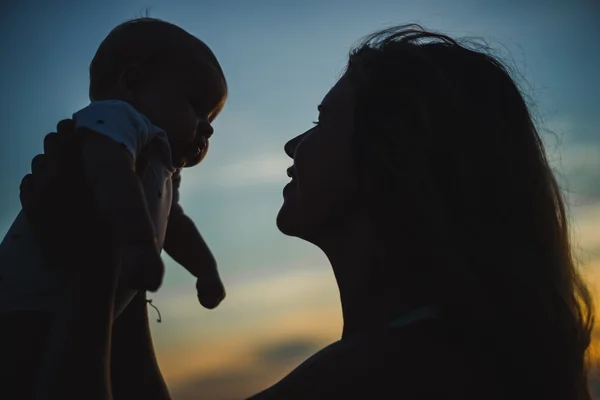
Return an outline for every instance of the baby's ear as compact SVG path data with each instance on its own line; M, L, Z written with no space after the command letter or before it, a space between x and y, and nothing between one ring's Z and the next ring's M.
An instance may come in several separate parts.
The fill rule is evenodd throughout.
M139 87L142 82L143 78L143 72L140 66L136 64L131 64L124 68L119 78L118 86L120 90L124 96L126 101L131 101L134 93Z

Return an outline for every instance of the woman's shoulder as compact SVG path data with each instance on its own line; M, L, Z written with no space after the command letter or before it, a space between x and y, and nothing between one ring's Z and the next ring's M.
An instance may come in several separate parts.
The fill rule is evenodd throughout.
M494 399L493 393L497 391L493 382L494 373L487 367L488 363L480 354L472 354L451 337L439 323L424 321L406 327L347 339L333 343L310 358L280 382L252 400L274 399L364 398L394 397L406 400L415 399L461 398L467 399L484 397Z
M355 344L348 352L360 359L359 363L348 365L347 370L354 370L349 375L371 382L373 391L377 387L384 393L395 392L400 399L430 399L449 398L472 399L484 397L490 399L494 398L493 393L499 391L494 381L493 359L461 340L459 336L441 320L425 320L397 329L391 329L380 335L374 335Z
M500 388L497 383L493 357L475 346L462 340L459 333L450 328L443 321L431 320L417 323L401 329L388 331L383 339L364 344L365 350L379 355L371 361L372 367L378 369L384 378L384 384L391 385L400 381L405 390L407 398L429 398L434 399L444 397L467 399L483 398L494 399Z

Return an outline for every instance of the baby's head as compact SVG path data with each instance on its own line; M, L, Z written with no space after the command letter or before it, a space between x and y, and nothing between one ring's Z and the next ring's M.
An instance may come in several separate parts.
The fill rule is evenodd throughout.
M223 107L227 96L227 84L222 70L215 56L206 44L177 26L167 22L151 18L141 18L126 22L114 28L101 44L90 66L90 86L89 93L91 101L108 100L125 100L151 120L153 124L163 129L169 137L175 167L191 166L201 162L208 149L208 140L213 132L211 124Z

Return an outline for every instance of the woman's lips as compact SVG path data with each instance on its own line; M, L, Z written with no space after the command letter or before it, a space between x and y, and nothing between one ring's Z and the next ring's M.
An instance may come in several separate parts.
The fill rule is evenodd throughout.
M296 186L296 182L295 179L292 179L289 183L284 186L283 190L283 194L284 196L292 190Z
M293 179L295 177L295 173L294 166L292 165L286 170L287 176Z

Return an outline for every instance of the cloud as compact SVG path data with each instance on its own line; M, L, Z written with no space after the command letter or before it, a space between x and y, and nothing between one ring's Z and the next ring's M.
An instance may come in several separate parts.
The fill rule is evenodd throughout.
M289 180L286 174L286 169L293 163L282 151L274 154L260 154L232 163L225 165L218 169L215 178L215 183L221 186L228 187L234 186L235 187L251 185L278 183L283 183Z
M257 345L253 351L253 356L250 362L241 362L221 371L195 375L173 386L172 391L173 397L182 400L202 398L218 400L238 400L252 395L274 384L307 358L323 347L323 343L318 341L311 337L296 337L286 339L267 345Z
M203 380L216 374L235 372L248 366L271 365L262 369L281 372L271 377L262 387L281 377L320 347L339 338L342 328L342 322L338 291L330 268L307 269L305 260L305 268L280 274L257 277L252 281L245 280L228 284L228 297L216 311L203 310L198 303L192 285L171 287L152 296L163 317L162 324L151 322L153 339L161 368L169 387L177 387L192 380L203 388L216 386L215 380Z
M195 168L185 171L185 181L182 185L185 191L197 189L210 189L215 187L227 189L278 184L283 185L289 181L285 171L292 163L291 159L282 151L248 154L239 158L230 157L226 160L220 160L216 162L203 164L200 168Z
M317 351L321 346L314 339L304 338L291 338L279 343L275 343L265 347L258 349L255 356L258 362L270 366L274 366L287 365L291 363L299 363L306 359Z
M573 243L576 249L583 253L582 255L584 258L582 262L589 262L600 256L600 223L600 204L594 204L586 206L580 206L572 209L572 217L571 232L573 239Z
M154 295L155 303L161 310L164 318L185 319L185 323L190 324L188 320L202 313L206 313L206 318L218 319L222 322L243 318L241 314L256 313L267 314L285 307L286 311L300 307L309 307L327 304L339 304L339 295L333 274L330 268L317 261L305 259L277 269L278 273L272 271L267 274L257 274L252 278L248 276L244 276L237 281L227 283L228 296L225 302L220 306L218 313L202 310L197 302L195 289L193 285L187 282L176 286L166 287Z
M260 391L268 386L266 374L261 371L245 368L245 369L225 371L205 376L199 376L183 384L170 388L171 395L174 399L183 400L195 400L201 398L209 400L238 400L246 398Z
M541 130L549 160L554 170L561 187L572 205L589 205L600 201L600 142L598 138L598 128L600 121L576 122L570 115L560 115L542 123Z

